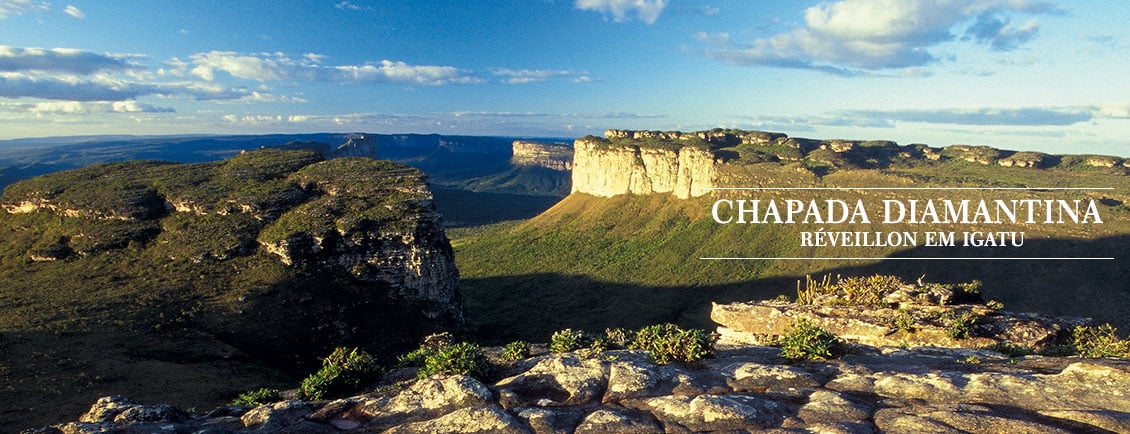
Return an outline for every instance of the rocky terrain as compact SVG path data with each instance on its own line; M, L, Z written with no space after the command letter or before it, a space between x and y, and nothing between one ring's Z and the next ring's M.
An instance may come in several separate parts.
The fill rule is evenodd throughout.
M510 162L515 165L541 167L559 171L572 171L573 149L568 144L558 143L548 143L517 140L512 143L512 156Z
M0 248L0 368L2 385L0 427L30 415L14 409L47 406L66 412L93 394L127 390L149 398L159 395L194 405L222 402L252 384L271 384L287 373L302 372L335 345L360 345L377 352L402 349L429 332L461 328L464 316L453 254L423 172L398 163L361 158L324 159L316 152L266 149L246 152L222 162L185 164L139 161L104 164L32 178L7 186L0 201L0 233L5 241ZM171 378L194 378L195 387L169 389L163 386Z
M775 433L978 432L1075 433L1130 432L1130 362L1124 359L1082 359L1073 357L1007 356L995 351L930 347L877 347L854 344L839 360L785 363L778 348L762 346L721 346L715 357L692 363L656 364L645 351L614 350L597 353L589 351L541 355L511 363L500 362L494 373L484 379L438 374L414 381L412 367L390 372L374 392L334 400L312 401L285 400L256 407L224 406L205 412L189 412L174 406L141 404L119 396L101 398L77 421L31 431L39 433L168 432L257 432L261 433L414 432L595 433L771 432Z

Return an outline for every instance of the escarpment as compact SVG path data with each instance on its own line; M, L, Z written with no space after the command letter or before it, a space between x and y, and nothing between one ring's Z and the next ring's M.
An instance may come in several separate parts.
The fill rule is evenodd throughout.
M542 167L558 171L567 171L572 170L573 151L571 147L562 143L545 143L519 140L512 142L512 150L511 165Z
M585 193L600 197L609 197L621 194L638 194L669 193L683 199L705 195L713 187L716 160L711 151L692 147L672 148L653 148L635 145L618 146L613 142L593 137L586 137L575 141L572 193Z
M1103 170L1124 176L1130 166L1130 160L1112 156L1076 155L1051 155L1038 152L1001 150L986 146L955 145L939 148L918 144L903 145L883 140L820 140L790 137L781 133L727 129L716 129L696 132L611 130L605 131L605 138L588 136L575 140L573 191L603 197L625 194L640 195L670 193L681 199L702 196L719 187L741 187L747 185L731 185L736 182L761 183L757 179L764 168L748 170L744 169L762 163L774 163L821 177L832 172L847 170L921 169L939 165L969 164L974 167L988 166L1004 170Z

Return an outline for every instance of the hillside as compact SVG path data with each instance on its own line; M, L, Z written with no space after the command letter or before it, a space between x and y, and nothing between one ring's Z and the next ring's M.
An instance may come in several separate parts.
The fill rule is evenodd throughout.
M379 354L406 347L430 331L458 327L464 319L451 250L422 171L397 163L360 158L323 159L317 152L268 150L245 152L225 161L191 164L138 161L105 164L33 178L7 186L2 197L0 260L0 390L0 426L31 426L78 413L93 397L122 393L194 406L223 403L246 389L277 384L309 368L334 345L357 345ZM180 381L192 382L193 387L169 387Z
M1130 236L1130 213L1125 162L1117 157L1036 155L970 146L934 148L923 145L900 146L891 142L827 141L789 138L780 134L718 130L694 133L609 131L608 138L579 138L574 163L574 193L540 216L522 223L475 233L454 242L469 316L484 338L501 342L511 338L542 339L553 330L568 327L596 330L666 321L705 327L710 302L746 301L794 293L796 282L806 275L894 274L911 281L925 275L934 281L955 282L984 279L986 297L1004 302L1010 309L1092 317L1128 330L1130 266L1122 253ZM882 201L943 200L980 202L1029 200L1093 204L1103 223L993 222L883 223ZM711 214L718 200L798 201L823 203L830 199L863 204L873 214L869 223L719 224ZM818 231L862 233L993 232L1024 233L1022 247L926 246L923 239L912 246L803 246L801 235ZM976 260L1000 257L1115 257L1112 261ZM702 260L727 257L786 258L902 258L837 260ZM1082 190L973 190L987 187L1012 189L1034 187L1077 188ZM960 190L869 190L875 188L932 187ZM755 187L775 190L711 190L718 187ZM907 258L972 258L968 260L907 260ZM723 220L737 215L723 204Z

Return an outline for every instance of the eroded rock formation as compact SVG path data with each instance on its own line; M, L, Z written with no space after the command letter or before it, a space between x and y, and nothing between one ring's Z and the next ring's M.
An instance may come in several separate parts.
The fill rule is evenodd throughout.
M684 147L675 149L653 148L630 145L619 146L598 140L583 138L574 143L574 158L572 192L585 193L600 197L609 197L621 194L637 194L670 193L681 199L706 195L713 186L716 160L710 150L693 147Z
M542 167L559 171L567 171L572 170L573 150L569 145L558 143L547 143L517 140L512 143L512 156L510 162L515 165Z
M258 407L221 407L206 413L192 414L171 406L138 404L122 397L101 398L77 421L40 429L39 433L112 432L296 432L323 433L347 432L654 433L673 433L729 431L868 433L885 432L1130 432L1130 365L1124 360L1092 360L1034 357L1011 359L989 351L858 347L841 360L825 363L783 364L774 347L738 347L721 350L718 357L693 365L656 365L641 351L611 351L593 359L571 354L541 355L504 367L497 380L482 381L466 376L435 376L368 394L329 401L284 401Z

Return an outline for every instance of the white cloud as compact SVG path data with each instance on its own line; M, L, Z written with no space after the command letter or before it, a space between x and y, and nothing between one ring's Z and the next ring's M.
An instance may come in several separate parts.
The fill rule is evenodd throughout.
M505 68L495 68L490 70L494 75L504 77L501 83L510 84L523 84L546 81L552 78L564 77L577 74L576 72L565 70L541 70L521 69L517 70Z
M957 39L961 29L966 26L966 39L985 44L998 51L1013 50L1032 39L1039 32L1039 23L1033 19L1018 27L1010 26L1008 15L1020 13L1035 14L1054 12L1054 7L1048 3L1024 0L842 0L831 3L821 3L805 10L804 26L770 37L750 41L742 48L706 50L706 56L741 65L756 65L820 70L850 76L868 71L926 66L942 58L929 50L940 44ZM710 38L698 37L710 44Z
M221 71L237 78L260 81L283 81L287 80L310 81L321 81L343 83L387 82L432 85L477 83L482 81L466 71L449 66L411 65L404 62L387 60L359 65L320 65L323 56L310 53L304 55L305 62L297 62L282 53L266 53L246 54L224 51L193 54L190 58L194 65L190 73L206 81L215 81L215 71Z
M86 15L82 11L76 7L72 5L67 5L64 10L64 13L74 18L79 19L85 19Z
M0 0L0 19L4 19L13 15L21 15L25 12L46 12L50 10L50 4L46 2L29 0Z
M113 113L172 113L176 111L171 108L157 106L130 100L128 101L106 102L55 101L37 103L27 107L27 112L37 115L80 114Z
M137 55L119 54L99 54L75 49L61 48L44 49L40 48L23 48L0 45L0 72L7 71L11 72L20 71L49 71L79 74L90 74L100 71L122 71L139 68L128 61L126 59L141 57Z
M597 11L603 14L612 16L615 22L624 22L630 19L630 14L647 24L653 24L666 6L668 0L575 0L575 9Z
M353 11L366 10L371 11L374 9L371 7L358 5L353 2L345 0L335 4L335 8L345 10L355 10Z

